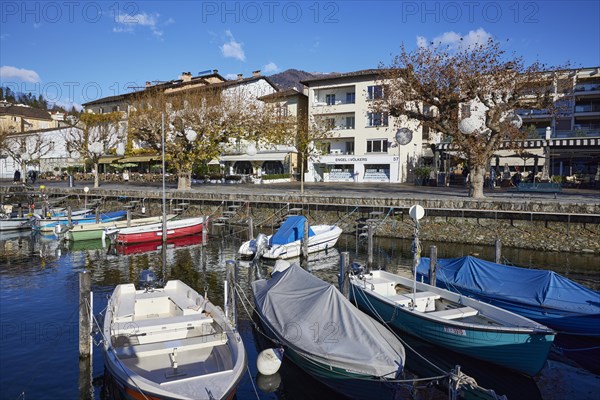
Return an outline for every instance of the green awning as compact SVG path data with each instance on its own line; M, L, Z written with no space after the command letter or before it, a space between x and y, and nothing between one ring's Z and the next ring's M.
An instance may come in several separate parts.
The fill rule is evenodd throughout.
M124 157L117 162L122 163L133 163L148 162L153 161L160 160L160 156L152 155L147 155L143 156L134 156Z

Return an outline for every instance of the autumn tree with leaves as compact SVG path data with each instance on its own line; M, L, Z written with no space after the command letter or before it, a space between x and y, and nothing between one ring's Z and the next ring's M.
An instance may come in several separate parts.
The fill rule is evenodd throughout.
M89 113L82 113L77 125L80 129L74 128L65 131L64 138L67 148L70 153L75 155L74 158L81 158L90 160L93 165L94 171L94 188L99 187L99 174L98 172L99 160L102 155L115 154L116 148L118 144L125 140L125 129L120 123L122 116L121 112L102 113L101 114Z
M162 143L162 129L164 120L165 141L164 146L166 162L176 171L178 179L178 189L183 190L191 188L191 171L195 163L206 164L219 156L226 145L236 141L242 141L258 144L283 136L283 127L276 120L270 109L242 90L231 90L226 92L218 87L212 87L166 94L158 91L146 92L133 102L129 118L129 133L144 146L160 154Z
M514 111L518 109L547 109L550 114L558 111L557 103L568 83L560 69L547 67L537 62L527 67L521 56L508 56L497 41L490 39L485 43L454 49L433 45L408 52L403 44L399 55L395 56L389 66L381 66L381 83L384 89L382 98L372 103L373 112L386 112L395 117L403 116L420 122L423 126L450 137L454 149L469 163L471 174L470 193L473 198L482 198L486 165L503 143L505 148L519 148L527 133L521 130L521 119Z

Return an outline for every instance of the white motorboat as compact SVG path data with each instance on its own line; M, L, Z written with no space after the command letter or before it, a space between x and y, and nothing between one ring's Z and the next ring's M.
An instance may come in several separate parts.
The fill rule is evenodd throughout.
M258 255L268 259L287 259L300 256L304 234L304 227L306 219L304 216L289 216L274 234L268 236L260 235L255 239L246 242L241 245L238 251L241 257L253 257ZM331 248L336 244L343 230L335 225L315 225L309 227L308 236L308 254L313 253Z

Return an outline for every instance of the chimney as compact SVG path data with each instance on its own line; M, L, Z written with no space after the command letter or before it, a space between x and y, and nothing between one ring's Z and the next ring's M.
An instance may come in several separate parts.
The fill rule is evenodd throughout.
M190 82L192 78L192 76L191 72L182 72L182 74L179 78L184 82Z
M145 85L146 87L147 88L153 85L152 84L150 81L146 81Z
M237 79L239 80L243 79L243 74L239 73L238 75L237 73Z
M213 69L213 74L218 74L219 70L217 69Z
M252 75L253 77L257 77L261 76L261 70L255 70L257 71L252 71Z

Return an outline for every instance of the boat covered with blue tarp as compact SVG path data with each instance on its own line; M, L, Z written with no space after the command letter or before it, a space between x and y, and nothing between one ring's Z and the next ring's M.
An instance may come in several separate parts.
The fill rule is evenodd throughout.
M499 264L469 256L458 258L437 260L436 273L436 285L493 304L537 321L561 333L591 336L600 336L600 292L588 288L552 271L523 268ZM421 258L417 271L419 278L429 282L430 258Z
M302 216L289 216L283 223L279 229L272 235L269 241L269 245L285 245L302 239L304 235L304 228L306 217ZM308 237L313 237L315 234L309 225L308 233Z

